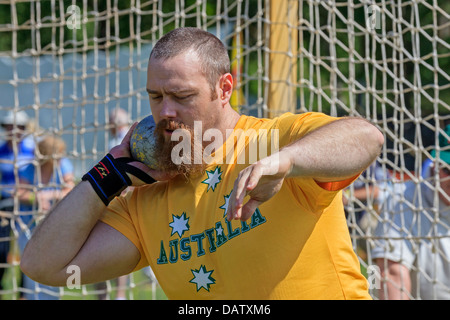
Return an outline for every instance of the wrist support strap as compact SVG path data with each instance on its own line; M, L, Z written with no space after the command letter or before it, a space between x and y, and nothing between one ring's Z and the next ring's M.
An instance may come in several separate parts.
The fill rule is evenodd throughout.
M82 181L89 181L99 197L104 203L107 206L112 199L123 191L127 186L131 186L132 182L126 173L130 173L146 183L150 184L156 181L143 171L134 166L128 165L128 163L136 160L124 157L115 159L109 152L104 158L82 177Z

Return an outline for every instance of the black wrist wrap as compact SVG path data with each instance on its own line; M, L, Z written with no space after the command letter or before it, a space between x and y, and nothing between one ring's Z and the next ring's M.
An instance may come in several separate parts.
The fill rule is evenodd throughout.
M127 164L136 160L124 157L115 159L111 154L108 154L88 172L82 177L82 181L89 181L99 197L104 203L107 206L111 200L122 192L126 187L131 185L132 183L127 174L127 172L137 177L148 184L155 182L155 180L138 168Z

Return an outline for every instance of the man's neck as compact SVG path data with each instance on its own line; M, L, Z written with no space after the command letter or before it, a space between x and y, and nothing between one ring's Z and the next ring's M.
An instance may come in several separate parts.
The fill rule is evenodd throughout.
M241 116L241 115L234 110L230 106L224 119L222 122L223 124L221 130L224 140L225 142L228 137L228 136L236 126Z

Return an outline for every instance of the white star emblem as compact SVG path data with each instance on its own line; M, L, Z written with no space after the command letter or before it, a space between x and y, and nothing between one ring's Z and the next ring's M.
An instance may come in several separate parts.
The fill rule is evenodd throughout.
M222 227L223 226L218 226L220 227L216 228L217 235L223 235L223 231L224 231Z
M210 286L211 284L215 284L215 279L211 277L211 275L214 271L215 270L209 271L207 271L205 266L201 265L199 269L200 270L192 270L191 268L191 271L194 276L195 277L188 282L196 284L197 292L202 288L203 288L209 292Z
M226 215L229 203L230 196L232 192L232 189L231 191L228 195L224 196L224 199L225 203L221 206L219 208L224 210L223 216L225 216Z
M220 183L222 173L219 166L217 166L213 172L213 170L209 171L206 171L208 178L202 181L202 183L208 184L207 192L208 190L212 188L213 192L214 191L218 183Z
M185 212L180 216L176 216L172 214L173 220L169 225L172 229L171 237L174 233L178 233L179 237L181 238L184 232L188 230L189 230L189 223L188 225L189 218L186 218L186 214Z

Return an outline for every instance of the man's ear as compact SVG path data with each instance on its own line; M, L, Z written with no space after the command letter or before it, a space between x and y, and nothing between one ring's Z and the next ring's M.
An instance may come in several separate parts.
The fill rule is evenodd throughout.
M227 74L222 75L219 80L219 98L221 101L223 106L229 103L233 90L233 78L231 74L229 73L225 73Z

